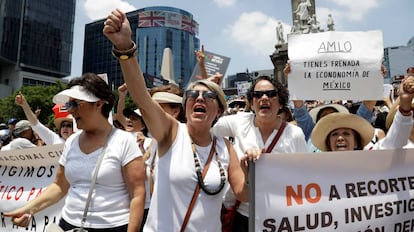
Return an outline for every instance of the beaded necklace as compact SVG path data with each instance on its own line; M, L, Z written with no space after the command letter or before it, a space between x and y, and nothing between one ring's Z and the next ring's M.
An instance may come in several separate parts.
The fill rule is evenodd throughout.
M215 150L216 139L214 136L214 138L210 153L214 152L215 154L216 160L218 164L220 172L220 185L216 188L212 190L209 190L205 184L202 175L202 169L200 165L200 162L197 155L194 142L192 140L192 146L193 154L198 181L198 183L200 187L206 194L210 195L214 195L220 192L224 187L226 179L225 173L217 153Z

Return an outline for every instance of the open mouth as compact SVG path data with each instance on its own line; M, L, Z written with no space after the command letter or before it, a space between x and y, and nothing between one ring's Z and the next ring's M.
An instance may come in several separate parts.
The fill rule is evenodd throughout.
M193 109L194 112L199 113L206 113L206 110L204 106L202 105L195 105Z
M338 143L340 144L336 144L336 148L339 149L343 149L347 148L347 145L343 143Z
M258 108L261 110L262 109L270 109L270 106L268 105L262 105Z

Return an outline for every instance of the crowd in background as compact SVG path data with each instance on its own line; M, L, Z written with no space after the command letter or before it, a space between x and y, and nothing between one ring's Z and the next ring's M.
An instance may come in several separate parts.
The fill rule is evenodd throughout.
M18 119L13 118L0 125L0 145L2 151L65 143L63 158L59 162L60 168L54 188L59 194L48 192L26 206L4 215L12 217L14 223L21 226L28 225L30 218L26 214L32 214L54 203L45 198L59 199L67 194L72 199L86 199L85 194L79 193L72 155L93 154L102 149L115 131L117 143L112 141L111 156L121 167L106 166L114 169L114 178L123 185L109 181L104 183L121 191L122 199L111 200L110 205L123 217L111 218L111 212L93 205L95 210L102 210L102 218L92 216L89 230L117 227L121 231L127 231L127 227L148 231L167 231L188 228L192 231L201 226L209 231L219 231L221 206L231 207L239 200L234 231L247 231L248 213L248 160L258 160L263 152L273 153L323 152L328 151L412 148L414 139L413 124L414 68L408 68L406 77L399 86L380 101L349 101L345 100L325 101L290 101L288 88L270 77L261 76L254 80L246 96L228 96L227 101L219 85L221 80L217 76L197 81L190 83L185 91L173 84L157 87L147 91L143 77L136 59L136 44L130 41L131 33L128 20L122 12L114 11L105 22L104 33L114 46L114 54L119 60L123 72L125 83L118 88L119 95L114 116L111 112L117 100L107 85L94 74L86 74L70 82L68 88L55 96L55 130L46 127L37 118L38 112L33 112L22 93L16 93L15 102L24 111L26 118ZM83 209L67 201L59 225L68 229L80 226L76 220L82 217ZM125 100L128 93L136 105L133 109L125 108ZM203 70L203 52L196 54L201 70ZM102 186L103 198L112 194ZM127 150L115 144L126 144ZM63 173L68 166L72 172ZM285 74L290 72L288 63ZM205 217L213 222L205 222ZM70 207L77 208L73 213ZM117 206L117 200L123 203ZM105 95L100 90L108 91ZM88 161L92 165L96 161Z

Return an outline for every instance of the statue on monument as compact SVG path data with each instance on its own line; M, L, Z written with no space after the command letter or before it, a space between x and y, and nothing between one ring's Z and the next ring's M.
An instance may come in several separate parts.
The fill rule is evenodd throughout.
M313 16L309 18L308 23L310 27L309 30L310 33L314 33L323 32L324 30L320 28L320 24L316 17L315 13Z
M309 15L309 7L313 6L312 5L310 1L311 0L301 0L301 1L298 5L296 10L294 12L296 15L296 17L299 21L302 28L306 27L307 25L308 20L310 16Z
M284 31L282 23L279 21L276 27L276 35L278 42L276 43L281 44L285 43L284 36Z
M292 34L301 34L302 32L299 21L296 19L295 19L292 26L291 31Z
M328 31L334 31L334 21L331 14L328 14L327 25Z

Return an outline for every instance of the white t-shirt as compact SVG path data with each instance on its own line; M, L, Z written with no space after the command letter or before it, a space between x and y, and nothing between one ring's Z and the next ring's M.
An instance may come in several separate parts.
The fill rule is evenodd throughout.
M92 196L85 227L96 228L108 228L120 226L128 224L129 219L130 199L126 184L123 178L122 171L122 167L126 165L134 159L143 155L136 144L136 139L127 132L117 129L116 128L108 142L103 161L99 170L94 192ZM79 137L82 131L78 131L67 139L63 149L63 153L59 161L60 164L65 167L65 175L70 184L70 186L62 212L62 217L72 225L79 226L81 221L93 175L97 161L103 149L101 148L89 154L85 154L80 150L79 143Z
M235 140L234 147L238 154L239 158L244 155L245 151L250 148L266 148L270 145L278 130L276 128L264 143L259 128L255 126L254 122L255 114L248 112L240 112L236 114L221 117L211 130L216 136L233 137ZM272 153L288 153L307 152L307 148L305 138L302 129L297 126L290 123L287 123L286 127L272 151ZM224 202L226 207L234 204L235 197L230 191L226 195ZM248 216L248 203L241 203L238 209L238 212L245 216Z
M374 146L374 150L397 149L402 148L407 146L407 141L410 135L411 131L413 127L413 120L412 115L406 116L402 115L398 109L394 117L393 121L386 135L383 139L379 140Z
M33 125L31 126L33 130L34 131L38 134L40 138L44 141L46 145L60 144L65 142L65 140L56 133L48 128L38 121L39 122L35 125Z
M177 135L175 140L170 148L162 157L158 159L156 167L156 176L152 198L148 216L144 229L147 232L179 231L192 198L195 189L198 182L195 167L191 142L187 129L186 124L179 123ZM201 189L196 201L185 231L221 231L220 213L222 202L222 198L225 192L223 188L217 195L208 195ZM215 157L214 156L204 180L204 182L210 190L218 187L220 183L220 171ZM217 138L216 151L220 161L224 169L226 178L229 161L229 155L227 147L223 138ZM196 146L196 150L203 169L209 155L212 143L206 147L202 147ZM226 179L226 185L228 184Z
M9 144L10 150L15 150L20 149L31 148L38 147L29 140L25 138L14 138Z

